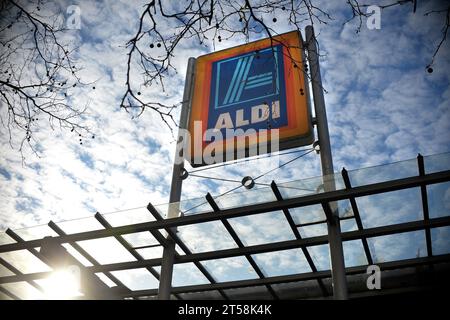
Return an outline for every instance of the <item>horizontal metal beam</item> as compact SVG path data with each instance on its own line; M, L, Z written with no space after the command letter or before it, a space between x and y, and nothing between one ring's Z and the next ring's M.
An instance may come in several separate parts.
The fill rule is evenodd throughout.
M327 236L319 236L313 237L251 246L198 253L176 257L174 263L182 263L209 260L240 256L248 254L255 254L283 250L298 248L302 246L312 246L325 244L329 241ZM443 217L427 220L429 221L416 221L362 230L351 231L342 233L342 239L345 241L386 235L421 230L427 228L435 228L450 225L450 217ZM86 269L92 272L99 272L125 270L130 269L143 268L151 266L156 266L161 264L161 258L144 260L125 262L86 267ZM19 276L12 276L0 277L0 284L13 282L34 280L48 276L51 272L42 272L38 273L26 274Z
M296 224L295 223L295 227L299 228L304 227L317 225L322 224L328 223L327 222L326 218L325 220L319 220L311 222ZM342 221L354 219L355 218L352 214L352 216L347 216L339 217L339 221Z
M9 228L4 232L15 241L18 243L27 243L30 242L23 239L23 238L19 236L16 232ZM43 262L47 265L49 266L49 264L45 257L42 256L39 251L34 248L36 247L28 247L24 249L26 249L32 254ZM43 239L39 239L41 240L36 240L40 242L40 246L42 245Z
M8 276L0 277L0 284L9 283L21 282L23 281L27 282L35 280L42 279L49 277L52 273L51 271L46 271L44 272L29 273L25 274Z
M22 272L7 261L0 257L0 264L13 273L17 275L23 275L23 273ZM37 283L33 281L28 281L28 283L41 292L43 292L44 291L42 287Z
M356 187L349 190L340 190L304 196L278 201L274 201L228 209L224 209L217 213L211 212L158 221L141 223L99 230L90 231L67 235L54 238L56 242L62 243L108 237L113 236L157 229L168 228L237 217L275 211L279 211L287 207L287 209L347 199L350 197L358 197L376 194L443 182L450 181L450 170L441 172L389 181L368 185ZM6 244L0 246L0 252L5 252L17 250L33 248L41 245L42 239L28 241L21 243Z
M208 284L174 287L172 291L179 294L184 293L231 289L266 285L271 284L276 284L321 279L330 278L332 273L328 270L324 271L312 272L281 276L267 277L263 279L253 279L234 281L224 282L213 284ZM425 265L450 262L450 254L437 256L417 258L380 263L377 264L382 271L392 270ZM157 294L157 289L150 289L148 290L140 290L134 291L129 295L124 295L124 297L131 297L148 296ZM352 275L366 273L367 269L367 266L358 266L346 268L346 275Z

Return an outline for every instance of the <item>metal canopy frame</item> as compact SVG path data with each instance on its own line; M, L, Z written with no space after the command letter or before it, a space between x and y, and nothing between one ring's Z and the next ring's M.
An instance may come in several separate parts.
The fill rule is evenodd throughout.
M265 287L270 298L276 299L280 298L273 286L279 284L314 280L323 297L330 297L332 293L324 281L332 276L330 270L319 271L310 254L309 247L328 243L328 235L303 238L297 228L302 224L295 224L289 209L316 204L322 205L328 219L332 215L330 202L347 199L351 205L353 216L340 218L340 220L355 218L357 230L340 233L343 241L361 240L366 258L370 266L374 261L368 243L368 238L421 230L425 232L427 256L411 259L378 263L381 270L391 270L443 263L450 263L450 254L433 255L431 240L431 228L450 226L450 216L430 218L428 206L427 185L450 181L450 170L431 173L425 173L423 156L419 155L417 161L419 175L411 177L352 187L347 170L343 169L341 173L345 185L344 189L283 199L277 183L273 182L270 187L277 200L227 209L222 209L208 192L206 199L212 210L209 212L169 219L164 219L156 208L150 203L147 208L149 213L154 217L156 221L113 227L102 214L96 213L95 218L105 229L67 234L52 220L47 224L57 235L56 237L26 241L9 228L6 233L16 242L0 245L0 253L25 249L45 263L50 264L37 248L42 246L44 241L52 241L59 244L67 243L93 265L84 267L88 271L94 273L101 272L115 284L114 294L118 298L140 298L158 295L158 289L140 290L131 290L110 272L114 271L146 268L157 280L162 275L154 268L162 265L163 258L146 259L137 252L138 247L134 247L122 236L139 232L150 232L162 248L168 245L167 238L161 233L164 229L183 253L175 252L174 264L192 262L210 283L205 284L181 286L171 288L171 294L174 299L182 299L185 293L216 291L222 299L231 299L226 290L258 286ZM355 198L416 187L420 187L423 216L420 220L369 228L364 228ZM278 211L290 227L295 239L254 245L245 245L231 225L228 219L274 211ZM220 221L236 244L235 248L193 253L175 231L176 227L202 223L210 221ZM303 253L311 272L278 276L266 276L251 255L260 253L275 252L289 249L300 249ZM202 263L204 261L231 257L242 257L247 260L258 278L235 281L218 282ZM101 264L76 242L85 240L105 238L114 237L137 261ZM5 284L24 281L42 291L41 286L35 281L49 276L52 272L23 273L4 259L0 258L0 264L14 274L0 277L0 291L14 300L20 298L1 285ZM347 276L365 273L368 265L345 268ZM305 225L321 224L327 221L316 221ZM111 297L111 291L106 296Z

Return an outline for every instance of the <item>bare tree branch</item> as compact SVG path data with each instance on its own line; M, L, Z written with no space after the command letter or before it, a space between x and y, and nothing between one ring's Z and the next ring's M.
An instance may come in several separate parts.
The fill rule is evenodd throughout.
M24 155L24 146L28 147L38 155L36 147L38 143L35 133L41 128L45 127L66 129L75 133L80 137L92 136L90 130L81 123L86 110L86 106L75 106L70 102L72 89L78 85L85 85L78 76L80 68L76 68L73 56L75 48L70 48L68 44L62 41L63 33L67 31L62 22L62 14L41 14L42 0L32 5L23 4L15 0L1 0L0 5L1 14L0 19L0 114L1 122L8 132L11 147L16 148Z
M442 45L447 38L449 28L450 24L450 6L445 9L441 10L435 10L425 13L425 17L426 16L433 14L438 14L445 13L445 21L444 25L442 29L442 37L435 50L433 54L430 62L427 66L426 68L427 68L429 72L432 72L431 66L433 65L435 58L439 51Z
M373 4L361 4L356 0L347 0L347 3L350 7L352 11L352 16L346 21L343 23L345 24L355 19L358 19L358 24L356 29L356 33L360 33L363 21L363 17L366 18L370 17L373 13L367 13L366 9ZM428 16L434 14L438 15L444 13L446 14L445 18L445 22L442 31L442 37L435 50L431 58L430 63L426 67L430 73L434 70L430 67L432 66L437 55L442 45L445 41L447 37L450 21L450 5L446 9L429 11L424 14L424 16ZM390 8L396 6L411 3L413 7L413 13L416 13L417 5L417 0L400 0L384 5L377 6L382 9Z
M147 108L158 113L163 121L172 129L171 124L175 123L171 111L181 104L169 105L160 102L156 96L152 102L142 99L138 88L142 85L146 87L156 85L160 87L162 92L165 92L165 79L178 72L172 63L176 50L182 50L183 42L195 40L201 47L211 43L214 50L216 42L226 41L235 37L242 37L248 42L251 35L264 35L274 41L274 36L278 34L271 25L276 24L278 14L289 12L289 24L292 28L300 31L305 24L326 23L331 19L330 15L313 4L311 0L296 1L292 0L265 0L261 1L239 0L228 1L220 0L192 0L169 5L160 0L153 0L144 6L139 22L136 34L127 44L128 52L126 83L126 89L121 102L121 107L127 109L139 109L138 116ZM134 81L136 74L141 74L143 78L141 83Z

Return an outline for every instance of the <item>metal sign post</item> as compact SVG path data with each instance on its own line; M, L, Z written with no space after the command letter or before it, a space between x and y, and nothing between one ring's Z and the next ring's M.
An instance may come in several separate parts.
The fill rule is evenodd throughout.
M313 26L307 26L305 30L309 64L311 77L314 103L315 109L321 161L323 180L325 191L333 191L335 187L334 179L327 179L326 176L334 173L327 118L321 78L318 55ZM336 204L330 203L332 214L332 221L327 220L329 242L331 267L333 286L333 294L335 299L348 299L344 259L339 218Z
M189 58L187 70L179 125L179 129L171 185L168 213L168 218L175 218L179 212L179 202L181 198L182 183L181 174L184 167L184 160L176 159L181 156L178 152L184 152L184 148L180 150L181 143L185 144L185 132L188 126L188 122L190 109L190 103L193 84L193 80L196 58ZM167 239L167 245L164 247L161 265L161 270L159 283L158 300L169 300L170 298L172 279L175 250L175 243L168 234ZM184 158L184 153L181 157Z

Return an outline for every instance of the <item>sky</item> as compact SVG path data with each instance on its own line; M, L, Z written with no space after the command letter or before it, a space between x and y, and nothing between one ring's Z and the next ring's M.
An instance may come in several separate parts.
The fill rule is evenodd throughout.
M25 228L46 223L50 220L61 221L93 216L95 212L110 213L112 218L131 212L138 212L149 203L163 204L168 202L172 165L175 146L171 133L155 113L147 111L135 119L119 108L125 81L127 52L125 45L136 30L139 15L145 2L139 1L57 1L55 6L63 11L72 4L81 8L81 29L69 30L67 35L78 47L76 53L83 80L95 82L96 89L79 87L73 103L89 105L86 118L95 133L95 138L81 145L70 132L52 131L44 122L38 132L41 157L26 152L25 164L20 153L8 144L4 128L0 128L0 230ZM417 154L428 155L450 152L450 47L448 41L444 42L434 62L432 74L426 68L441 37L444 15L424 17L425 12L443 7L442 1L420 1L415 15L409 4L382 10L380 30L370 30L363 24L360 32L356 33L358 20L343 23L352 16L346 1L318 1L333 18L328 23L315 25L322 55L320 60L335 171L339 171L344 167L350 170L415 158ZM193 39L182 41L172 60L179 71L166 79L167 103L181 102L187 59L213 51L212 42L201 48ZM251 217L234 219L232 223L248 244L287 239L278 239L285 225L271 214L264 214L256 225L250 223ZM264 177L264 183L300 180L320 175L320 157L315 152ZM202 197L207 193L219 194L237 186L232 182L217 182L191 177L183 182L182 199ZM246 164L231 166L207 171L208 175L240 180L247 175L256 176L271 167L265 159ZM257 260L268 273L289 272L294 264L308 268L302 255L286 260L280 252L279 256L259 254ZM225 281L230 274L246 277L249 271L237 257L213 267ZM222 235L221 225L182 227L181 236L194 242L200 232L217 228L217 234ZM216 240L197 244L200 251L234 246L224 234ZM406 193L400 197L411 199L407 208L400 208L395 200L383 199L402 217L410 217L409 206L414 207L415 194ZM292 30L280 11L274 23L271 15L264 18L280 33ZM326 267L328 257L322 246L313 249L319 265ZM215 50L231 47L241 43L242 39L230 39L215 44ZM143 96L162 96L157 88L141 88ZM387 237L373 246L377 248L395 240ZM368 207L378 199L362 198L361 203ZM367 225L376 224L378 212L371 214ZM227 266L236 266L236 272L219 272ZM280 157L281 163L292 159L296 154ZM272 268L283 261L291 264L281 268ZM446 201L450 201L450 191L443 189ZM417 248L408 248L412 255L417 254ZM448 227L443 233L440 239L448 237ZM450 210L449 202L444 202L444 210ZM262 33L249 40L266 37ZM315 235L324 231L316 230Z

